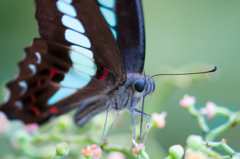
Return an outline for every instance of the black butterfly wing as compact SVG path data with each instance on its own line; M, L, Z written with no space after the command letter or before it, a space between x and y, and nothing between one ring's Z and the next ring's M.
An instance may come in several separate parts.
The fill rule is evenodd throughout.
M118 46L122 55L126 71L142 73L144 65L145 53L145 36L144 23L141 0L95 0L99 3L100 9L104 16L114 36L117 41ZM112 20L115 18L117 20Z
M103 15L118 44L124 63L126 71L142 73L144 65L145 51L145 37L143 20L142 9L140 0L96 0L99 6L99 8ZM84 126L92 117L101 112L107 109L107 99L103 96L99 95L85 100L80 104L77 112L74 117L76 123L80 126Z
M113 68L111 70L115 75L118 81L125 81L126 77L122 59L121 54L110 30L102 15L98 6L95 0L36 0L36 18L38 22L40 35L45 39L51 40L65 45L73 48L76 46L91 50L94 54L96 59L102 62L106 66ZM111 60L109 59L111 56Z
M20 73L14 80L8 83L10 94L9 99L7 99L0 109L5 112L10 119L20 119L27 123L35 122L42 123L46 121L50 118L66 112L76 107L83 100L93 96L108 92L120 83L125 81L126 76L123 62L115 40L102 15L97 4L94 0L64 0L50 0L36 0L36 16L39 26L39 31L42 38L34 40L32 45L25 50L26 54L25 59L19 64L20 68Z
M78 64L70 58L75 51L71 50L65 46L41 39L35 39L29 48L25 49L26 55L24 60L19 63L20 71L18 76L12 81L8 83L9 92L10 96L1 107L1 111L5 112L10 119L20 119L27 123L36 122L41 123L49 119L50 117L59 115L65 113L79 105L80 102L85 99L111 90L115 82L113 73L109 72L108 76L111 76L110 80L106 81L102 77L106 75L106 68L97 68L95 62L88 58L80 55L81 60L88 61L88 63L83 64ZM84 70L80 69L84 68Z

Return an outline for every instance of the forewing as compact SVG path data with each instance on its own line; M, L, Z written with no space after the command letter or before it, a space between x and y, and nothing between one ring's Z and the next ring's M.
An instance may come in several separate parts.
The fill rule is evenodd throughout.
M72 48L77 48L75 47L91 50L94 54L95 59L101 62L103 66L109 69L114 73L116 81L116 85L120 82L124 82L126 78L124 66L121 55L116 42L104 18L99 9L98 5L95 0L36 0L36 18L38 22L40 36L46 39L63 44Z
M145 55L145 39L144 22L142 8L141 0L95 0L98 2L100 9L114 36L116 40L122 56L124 63L126 71L142 73L144 65Z

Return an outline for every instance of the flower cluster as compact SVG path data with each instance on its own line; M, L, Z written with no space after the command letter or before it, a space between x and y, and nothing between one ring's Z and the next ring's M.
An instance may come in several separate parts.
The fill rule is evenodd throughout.
M196 101L195 97L192 97L186 94L182 100L180 100L180 104L182 107L187 109L191 115L192 115L198 119L199 125L203 132L206 134L204 140L202 137L194 135L190 135L187 140L187 143L188 149L186 153L186 159L198 158L201 159L206 159L210 157L217 158L224 158L222 155L217 152L216 152L210 148L216 147L220 148L228 154L229 155L224 157L229 158L239 158L239 153L236 152L227 145L227 140L225 139L219 142L214 142L214 139L227 130L231 128L231 126L239 122L240 122L240 111L238 112L234 112L230 110L225 107L219 106L216 104L212 102L207 102L205 106L199 109L195 108ZM209 120L213 118L218 115L219 115L223 116L227 118L227 122L223 123L212 129L210 129L207 122L204 117L205 117Z
M72 129L73 122L68 115L61 116L56 120L50 123L49 122L50 127L46 133L40 131L38 124L34 123L26 125L19 121L9 121L4 114L5 113L0 112L0 133L7 135L9 133L5 133L10 129L11 133L9 135L11 139L11 143L14 148L20 150L31 158L57 158L66 156L73 152L69 148L69 143L71 146L74 142L80 145L83 143L90 143L90 145L85 148L81 150L82 155L89 159L100 159L103 151L108 152L108 159L126 159L126 156L130 156L135 159L137 155L138 156L142 156L142 158L147 159L149 158L145 150L145 146L143 143L137 144L136 140L133 140L134 146L132 150L126 151L123 147L123 149L112 147L105 147L105 145L102 145L103 147L96 145L97 142L93 140L91 136L87 137L76 132L75 131L76 135L71 135L69 136L64 134L70 129ZM149 129L156 128L160 129L164 128L166 123L165 118L167 114L163 112L159 114L155 112L152 116L153 119L151 124L149 125ZM52 147L51 146L39 147L35 144L46 142L50 141L60 143ZM85 130L88 135L90 131L95 131L91 129ZM76 154L77 157L80 154Z
M30 158L51 158L55 159L71 155L79 158L79 149L78 147L75 155L71 150L73 144L77 144L77 146L86 147L81 150L82 155L87 159L98 159L103 158L102 156L107 155L109 159L135 159L139 157L143 159L148 159L150 158L146 151L147 146L143 143L137 143L138 140L132 140L134 148L130 149L115 147L105 142L100 146L97 143L93 138L96 134L91 135L97 125L84 128L85 133L79 132L80 130L71 129L73 124L69 116L62 116L50 124L50 130L45 133L40 131L38 124L34 123L26 125L18 121L14 121L10 122L2 112L0 112L0 135L10 135L12 146L21 151ZM214 141L216 137L220 136L224 132L230 128L234 124L240 122L240 112L235 112L211 102L207 102L205 106L200 108L201 109L196 108L196 98L188 95L186 95L180 100L179 104L198 120L200 127L205 134L205 139L197 135L190 135L186 141L186 147L184 148L180 145L174 145L169 148L169 155L164 159L182 159L184 155L186 159L198 159L219 158L240 159L240 153L232 149L228 144L226 139L222 139L221 141ZM146 132L154 128L161 129L165 127L167 112L163 112L159 114L157 113L152 114L152 123L148 123ZM209 128L207 121L217 116L220 115L227 117L227 122L220 125L212 129ZM39 148L34 144L37 144L50 141L60 143L54 145L53 148L50 146L46 146L43 148ZM217 152L212 148L218 148L226 152L227 155L224 156L218 152ZM66 135L69 129L77 135ZM140 133L137 139L141 138Z

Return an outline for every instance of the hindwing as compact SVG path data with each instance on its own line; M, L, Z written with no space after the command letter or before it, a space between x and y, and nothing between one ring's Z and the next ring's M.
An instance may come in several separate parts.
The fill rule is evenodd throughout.
M20 119L27 123L36 122L41 123L49 119L50 117L59 115L68 111L78 106L81 101L87 98L100 94L105 93L111 90L116 81L113 73L92 58L62 45L41 39L34 39L33 43L30 47L25 49L26 54L24 60L19 63L20 71L18 76L7 84L9 91L9 98L5 100L4 104L2 105L1 110L7 114L10 119Z

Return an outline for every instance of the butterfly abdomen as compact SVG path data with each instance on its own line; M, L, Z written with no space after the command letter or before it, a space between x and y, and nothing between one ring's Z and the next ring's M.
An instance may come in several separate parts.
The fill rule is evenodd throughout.
M98 114L103 112L107 110L109 105L107 98L107 96L103 95L97 95L99 96L92 97L83 101L80 105L74 117L75 122L77 125L82 127L83 126L87 123L95 116Z

